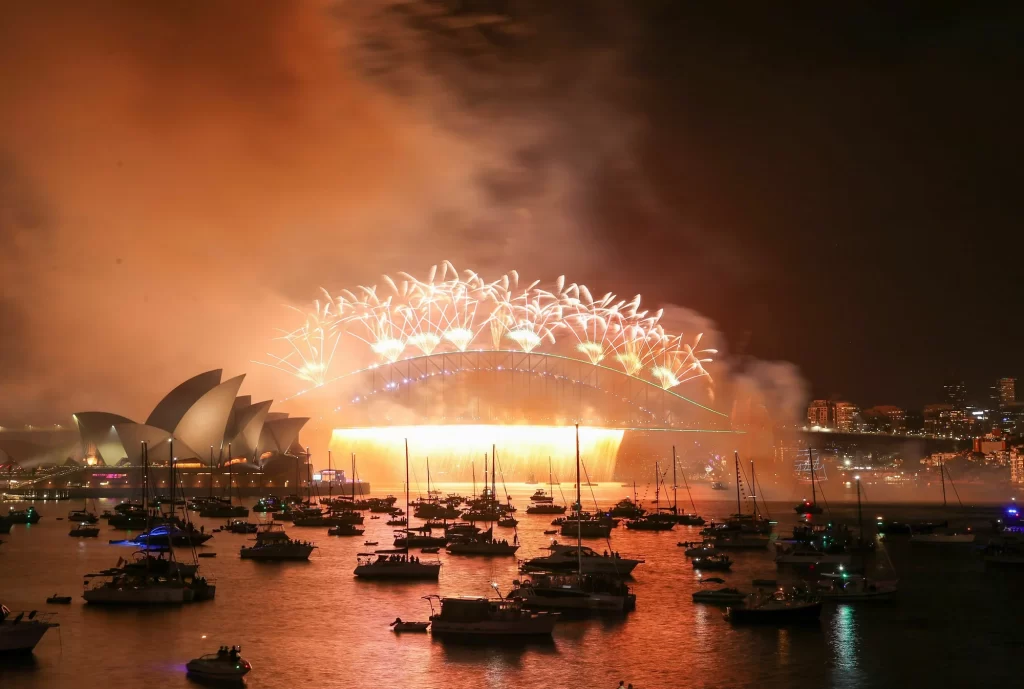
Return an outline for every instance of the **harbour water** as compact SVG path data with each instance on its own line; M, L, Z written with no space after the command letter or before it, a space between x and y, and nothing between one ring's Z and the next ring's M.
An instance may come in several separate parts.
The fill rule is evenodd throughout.
M492 596L491 581L507 592L517 575L516 559L439 556L443 563L439 582L380 583L353 578L356 554L367 550L364 539L390 546L393 528L366 515L364 537L330 538L324 528L287 527L291 536L314 541L320 548L304 563L266 563L239 560L238 549L252 537L220 532L200 550L216 552L217 558L200 560L202 571L218 583L216 600L174 608L119 610L86 606L81 598L85 573L99 571L132 554L132 548L107 544L125 534L102 526L100 539L69 539L67 522L56 520L81 503L35 502L44 519L32 526L15 525L0 547L0 601L15 610L47 609L59 613L60 628L49 632L29 660L0 660L0 687L189 687L183 664L224 644L238 644L253 667L248 687L443 688L494 687L609 688L624 680L640 689L683 687L721 688L940 687L1008 686L1018 681L1024 613L1024 572L987 570L972 547L910 546L904 537L888 537L874 567L893 566L900 580L899 599L890 603L826 606L819 625L782 628L733 627L723 619L721 608L692 603L691 594L700 584L678 541L699 540L698 527L680 527L668 532L614 530L611 541L584 539L591 547L644 558L633 577L638 609L624 618L560 621L550 644L474 644L441 642L428 635L395 635L387 624L396 618L426 620L430 613L427 594ZM508 486L519 511L520 559L540 555L552 537L543 535L553 517L524 514L533 486ZM733 571L721 575L732 586L748 591L754 578L794 579L793 571L775 567L771 551L735 552ZM723 494L708 490L694 497L704 517L725 517L736 508ZM791 503L768 503L779 533L789 533L797 520ZM886 518L939 517L938 508L885 506ZM610 506L629 490L608 484L592 488L599 505ZM855 524L856 507L833 505L831 518ZM983 523L993 511L965 509L953 518ZM44 599L55 592L74 596L71 606L47 606ZM871 506L866 513L869 529L881 507ZM224 520L196 519L210 531ZM496 537L512 539L513 529L495 529ZM114 505L100 501L90 507L99 512ZM441 485L467 495L471 487Z

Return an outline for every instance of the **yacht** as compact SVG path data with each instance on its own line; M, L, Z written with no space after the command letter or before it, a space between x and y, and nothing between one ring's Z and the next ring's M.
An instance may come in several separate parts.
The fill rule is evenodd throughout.
M810 480L812 491L812 496L811 500L803 499L793 508L797 514L810 514L814 515L823 513L822 508L817 504L814 468L813 450L808 448L809 463L810 469Z
M99 583L85 590L83 597L86 602L96 604L150 605L155 604L180 604L194 600L195 593L180 576L168 578L125 570L118 570L107 580Z
M29 506L26 510L20 510L10 509L6 517L6 521L11 524L36 524L42 516L35 510L34 506Z
M554 499L553 496L547 494L545 490L541 488L536 490L530 497L530 501L537 503L552 503Z
M732 561L728 555L720 554L709 554L707 555L701 555L693 557L691 563L694 569L713 571L725 571L731 569Z
M735 624L742 623L763 623L782 624L787 623L817 621L820 617L822 605L821 599L809 595L805 592L796 590L786 590L781 588L767 594L760 592L753 594L747 598L745 605L729 606L725 613L725 619Z
M244 518L249 516L250 510L241 505L234 505L229 501L216 500L213 502L209 502L199 508L199 516L207 518Z
M552 503L536 503L531 505L526 508L526 514L564 514L568 508L563 505L556 505Z
M207 534L195 528L190 522L184 529L172 524L162 524L136 536L133 542L143 546L164 546L187 547L201 545L212 538L213 534Z
M549 555L529 559L522 563L522 570L527 571L570 571L579 569L581 574L606 574L622 576L628 576L643 560L619 557L618 553L607 554L599 554L587 546L563 545L554 542L548 547Z
M432 635L437 636L500 637L551 637L558 613L536 612L525 609L521 600L512 599L492 599L468 597L446 597L430 596L430 600L437 598L440 604L440 612L430 616Z
M614 517L633 518L638 518L644 515L645 510L637 505L634 501L629 498L623 498L609 510L609 514Z
M364 529L361 529L352 524L339 524L328 528L328 536L360 536L364 534Z
M86 523L80 523L69 530L69 537L86 538L93 538L98 537L100 529L95 526L91 526Z
M418 558L410 555L406 552L399 553L359 553L357 557L357 565L354 571L356 576L366 579L416 580L438 580L441 566L440 561L423 562Z
M247 559L277 561L284 560L308 560L310 555L316 547L313 543L291 539L280 525L268 523L265 528L257 532L254 546L242 546L240 550L240 558Z
M259 529L259 524L242 519L231 519L222 530L226 530L232 533L241 534L246 534L257 533Z
M748 595L736 589L727 587L717 589L706 589L702 588L692 594L692 601L709 604L743 605ZM718 577L710 577L699 580L701 585L714 583L721 584L725 584L724 580Z
M197 679L223 683L228 682L241 683L243 677L251 671L251 666L249 662L240 657L240 646L234 646L230 650L225 646L219 649L217 653L205 655L191 660L186 664L187 674Z
M282 507L281 501L275 496L269 496L258 499L252 509L253 512L264 513L272 513L280 511Z
M823 579L819 581L817 585L816 594L823 599L841 602L852 602L862 600L884 600L893 598L898 591L898 581L881 581L870 579L861 575L841 572L833 574L825 574Z
M14 613L5 606L0 605L0 653L31 653L41 639L50 628L59 627L57 623L50 621L54 615L34 611Z
M506 540L497 540L493 538L493 528L476 536L457 536L447 544L447 553L458 555L480 555L495 556L514 555L519 548L518 544L510 543Z
M621 613L635 609L636 596L620 578L614 576L590 574L537 573L522 581L517 580L513 582L514 589L509 593L508 598L521 599L525 608L558 611Z

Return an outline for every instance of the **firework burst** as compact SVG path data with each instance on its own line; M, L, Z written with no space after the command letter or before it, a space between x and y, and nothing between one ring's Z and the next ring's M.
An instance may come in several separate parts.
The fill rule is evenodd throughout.
M698 378L712 379L705 367L717 350L701 347L701 333L690 341L681 334L667 334L659 322L663 313L642 310L640 295L624 301L609 293L596 298L585 285L567 283L563 275L549 289L540 286L540 282L523 283L515 270L490 283L473 271L460 272L448 261L433 267L424 280L402 272L395 279L385 276L382 286L360 286L314 302L298 329L282 332L280 339L288 344L284 355L268 354L271 362L260 362L319 386L326 382L341 339L350 338L365 344L372 360L387 363L436 353L510 349L524 353L541 352L572 356L596 365L613 367L633 377L644 377L667 390ZM363 359L351 370L374 362Z

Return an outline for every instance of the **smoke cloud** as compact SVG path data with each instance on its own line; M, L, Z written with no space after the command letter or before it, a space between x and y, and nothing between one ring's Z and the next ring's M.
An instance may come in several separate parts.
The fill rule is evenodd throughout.
M0 11L0 84L6 99L0 114L0 363L7 373L0 382L0 419L8 423L65 421L72 411L103 408L141 420L166 389L210 367L248 375L244 392L281 399L297 387L285 375L249 363L263 358L277 327L289 325L284 304L307 304L321 285L332 290L375 281L382 272L422 272L442 259L498 275L515 267L540 277L616 282L617 255L603 250L602 232L622 218L601 216L615 197L653 223L672 210L653 195L636 149L648 122L630 103L639 91L627 63L639 32L631 14L608 2L295 2L122 3L100 0L10 4ZM765 405L789 405L801 390L795 371L782 365L747 363L727 399L759 391Z

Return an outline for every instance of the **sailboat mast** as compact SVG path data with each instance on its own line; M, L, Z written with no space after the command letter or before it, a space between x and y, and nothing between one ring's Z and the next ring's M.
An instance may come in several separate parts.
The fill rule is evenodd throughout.
M656 460L655 468L656 476L656 496L655 501L656 509L655 514L660 514L660 484L661 480L660 469L660 463Z
M553 481L552 460L549 455L549 493L553 499Z
M575 508L577 519L577 555L578 575L582 575L582 546L581 515L582 511L581 500L580 449L579 438L579 426L577 422L576 427L576 485L577 491Z
M476 484L475 465L475 461L471 462L472 475L473 485L472 494L475 500L476 494Z
M352 499L354 503L356 493L355 480L355 453L353 452L350 457L351 461L351 475L350 479L352 490Z
M333 497L332 496L333 475L332 464L332 456L331 451L332 450L328 449L328 456L329 474L328 472L329 480L329 498Z
M481 496L482 498L486 498L486 496L489 484L488 479L488 456L485 452L484 473L484 487Z
M410 535L409 526L410 523L409 514L409 461L408 440L406 437L405 443L406 489L406 524L405 533L406 537L405 542L406 548L408 551Z
M674 444L672 448L673 456L673 510L674 514L678 514L677 478L676 457L676 450Z
M940 475L942 488L943 506L945 508L947 504L946 497L945 485L944 474L944 462L940 459Z
M740 492L740 473L738 459L738 451L734 451L735 476L736 486L737 512L737 516L742 515Z
M858 535L863 545L863 535L862 510L861 499L861 488L859 476L855 477L857 488L858 523Z
M228 448L228 484L227 489L229 502L229 506L231 503L232 475L232 447L230 442Z
M491 499L497 502L496 493L496 448L495 444L492 444L492 448L491 459L492 463L491 480L492 480L491 487Z
M694 514L697 512L695 504L692 497L692 494L688 486L688 482L685 475L685 471L681 473L684 483Z
M311 503L312 494L311 467L309 446L306 449L305 462L307 485L307 502Z
M173 436L168 439L169 447L169 472L170 494L171 502L169 512L174 515L175 481L174 461L173 444Z
M214 481L214 471L213 444L210 447L210 478L209 497L212 501L213 497Z
M751 476L751 497L753 501L753 515L755 519L758 517L756 489L756 482L754 466L754 460L750 460Z
M808 450L810 469L810 473L812 492L812 505L816 505L816 493L815 484L814 469L813 450L809 446Z

